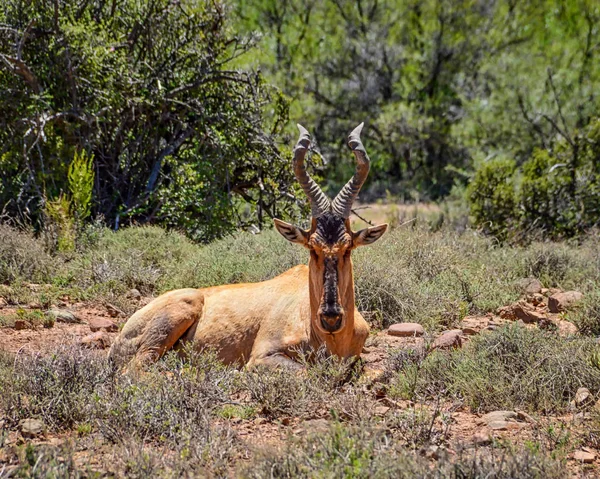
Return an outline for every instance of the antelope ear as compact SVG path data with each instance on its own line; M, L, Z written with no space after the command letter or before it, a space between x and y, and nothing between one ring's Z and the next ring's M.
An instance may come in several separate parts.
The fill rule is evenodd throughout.
M300 244L304 246L307 246L309 236L308 232L305 231L293 225L280 220L275 218L274 220L275 226L279 233L286 239L291 242Z
M376 241L384 234L388 227L388 224L383 224L377 226L366 228L354 233L353 242L355 248L361 246L370 245Z

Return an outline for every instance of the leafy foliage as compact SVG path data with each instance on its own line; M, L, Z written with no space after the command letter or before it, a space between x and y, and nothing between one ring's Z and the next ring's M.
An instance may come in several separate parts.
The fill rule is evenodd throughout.
M518 172L514 162L506 160L495 160L482 164L469 187L469 199L474 222L485 230L504 238L509 237L516 238L519 234L535 232L555 238L571 237L597 226L600 215L600 153L599 144L600 120L596 119L583 131L570 138L559 141L551 148L534 150L530 158L526 160Z
M68 191L68 180L80 186L72 192L77 216L86 217L89 207L90 170L69 170L69 161L77 151L85 151L88 159L94 158L93 214L102 215L117 228L129 221L154 221L184 229L193 238L206 241L223 235L239 225L255 224L260 228L268 216L293 214L294 192L290 187L292 176L286 155L281 153L270 133L276 134L286 119L285 99L280 95L270 104L273 92L257 73L232 69L231 61L252 46L246 40L232 35L227 25L226 8L219 2L190 0L141 2L134 0L119 2L61 0L57 2L10 0L0 6L0 82L4 87L0 92L0 167L4 173L0 181L0 202L11 217L39 219L43 198L57 198L61 191Z

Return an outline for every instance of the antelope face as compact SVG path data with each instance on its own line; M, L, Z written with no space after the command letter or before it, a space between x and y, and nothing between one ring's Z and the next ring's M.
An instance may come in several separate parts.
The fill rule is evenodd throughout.
M356 173L331 202L306 171L304 159L310 145L310 137L307 130L299 125L300 137L294 149L293 167L295 175L311 203L312 221L311 229L306 231L275 218L276 229L289 241L301 244L310 250L309 270L311 298L311 309L315 299L319 301L315 316L316 327L324 333L333 334L344 329L346 315L353 314L354 302L354 288L350 253L356 247L373 243L383 235L387 228L387 224L368 228L355 232L350 229L349 217L353 203L368 174L370 161L359 136L364 124L360 124L348 137L348 143L357 161ZM352 307L352 311L344 310Z
M333 334L342 330L345 324L346 312L345 308L354 308L354 290L351 255L352 250L359 246L371 244L381 237L387 228L387 224L371 227L355 232L350 229L348 220L332 212L326 212L312 222L312 227L310 231L306 231L288 223L275 219L276 229L289 241L300 244L310 250L309 271L311 292L318 301L318 307L315 320L317 328L326 334Z

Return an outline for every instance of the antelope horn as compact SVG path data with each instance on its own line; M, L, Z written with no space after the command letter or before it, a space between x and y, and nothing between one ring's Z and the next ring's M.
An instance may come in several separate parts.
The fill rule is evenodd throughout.
M317 218L330 209L330 202L319 186L308 174L304 162L306 153L310 144L310 136L308 132L305 128L298 124L297 126L300 132L298 141L294 149L293 164L294 173L298 181L302 187L311 204L311 213L313 218Z
M357 196L368 175L370 166L370 160L362 143L360 138L360 134L364 125L364 121L351 132L348 138L348 144L352 151L357 161L356 171L354 175L342 189L335 198L332 203L332 209L334 213L346 219L350 216L353 203Z

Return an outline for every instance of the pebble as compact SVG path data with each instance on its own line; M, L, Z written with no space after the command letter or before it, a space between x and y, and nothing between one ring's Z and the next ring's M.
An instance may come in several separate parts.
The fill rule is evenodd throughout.
M442 333L434 342L431 349L449 349L460 348L462 345L462 340L461 338L462 330L450 330Z
M28 438L33 438L43 434L44 430L44 423L38 419L28 418L21 421L20 425L20 429L23 437Z
M398 323L391 325L388 329L388 334L394 336L408 337L421 336L425 333L424 327L417 323Z
M103 330L109 332L114 332L118 331L118 327L116 323L109 319L97 317L89 319L88 323L91 331L94 332Z

